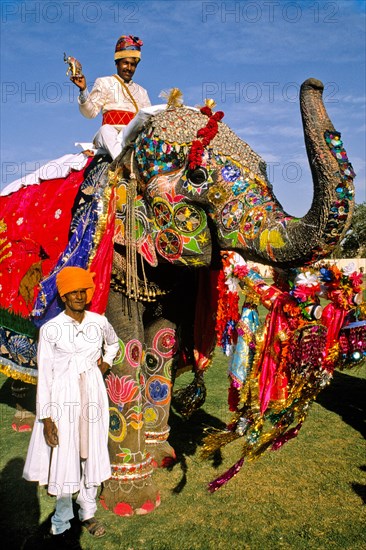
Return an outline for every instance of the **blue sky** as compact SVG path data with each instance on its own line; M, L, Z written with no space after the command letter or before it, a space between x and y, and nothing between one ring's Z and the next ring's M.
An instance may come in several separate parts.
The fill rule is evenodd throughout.
M114 74L113 54L116 41L121 34L137 34L144 42L141 61L134 79L148 90L152 104L161 103L160 92L176 86L183 91L185 105L200 105L210 96L225 113L224 121L267 162L269 176L278 199L291 215L303 215L311 204L312 186L304 145L298 98L300 84L310 76L323 80L325 105L336 129L341 132L345 147L356 172L356 203L366 201L365 180L365 0L317 1L307 0L183 1L178 0L144 1L130 0L81 1L3 1L1 5L1 187L49 160L76 151L74 142L90 141L100 124L100 118L88 120L79 115L76 88L69 82L63 60L64 52L80 59L90 87L96 77Z

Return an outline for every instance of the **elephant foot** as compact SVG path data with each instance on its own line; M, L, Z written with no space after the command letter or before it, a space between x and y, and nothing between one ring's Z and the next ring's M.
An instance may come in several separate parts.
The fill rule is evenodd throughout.
M35 419L35 415L31 412L24 409L17 405L17 409L14 415L13 420L11 425L13 430L19 432L28 432L32 431Z
M160 505L160 494L151 476L153 469L152 458L148 457L145 464L112 464L112 478L103 483L103 489L100 498L100 502L103 507L117 515L126 517L134 515L144 515L151 512Z
M147 451L151 456L153 460L153 465L156 467L168 467L172 465L176 462L176 454L174 448L169 444L167 440L169 433L169 428L164 432L145 432L145 442Z
M16 411L11 424L13 430L19 432L28 432L32 431L35 419L36 391L36 386L17 379L12 381L11 386L11 394L14 401Z
M115 514L124 517L129 517L135 515L144 515L149 513L156 509L160 504L160 494L152 480L146 484L146 481L134 482L119 482L115 480L108 480L104 484L102 493L100 497L100 502L104 509L111 511Z

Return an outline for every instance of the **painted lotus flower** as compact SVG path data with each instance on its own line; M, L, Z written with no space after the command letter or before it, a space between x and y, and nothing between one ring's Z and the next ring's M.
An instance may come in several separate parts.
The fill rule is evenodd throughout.
M124 404L131 402L136 399L141 397L140 391L139 387L135 381L128 375L120 377L114 374L115 373L110 373L106 379L107 392L112 402L123 407Z

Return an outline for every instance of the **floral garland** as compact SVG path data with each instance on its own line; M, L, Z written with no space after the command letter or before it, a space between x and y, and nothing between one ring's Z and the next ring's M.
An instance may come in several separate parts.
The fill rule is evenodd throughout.
M213 140L218 131L218 122L224 117L224 113L221 111L217 111L216 113L212 113L212 109L209 105L214 105L214 101L206 100L206 105L200 109L200 112L209 118L207 125L197 131L197 138L202 138L192 141L191 148L188 157L188 163L189 169L193 170L200 166L201 166L205 147Z
M219 296L216 325L217 342L226 355L230 355L237 340L240 331L239 294L244 286L246 294L250 289L252 301L257 294L257 302L262 302L269 310L274 300L284 291L290 298L283 303L284 310L292 325L298 328L300 318L304 327L307 322L320 321L329 328L326 317L323 313L323 308L320 304L320 298L328 299L335 307L344 311L344 315L351 315L346 322L366 318L366 310L365 305L362 301L362 273L357 272L354 262L341 269L334 265L324 265L317 269L297 270L290 270L285 279L282 271L273 270L274 285L267 286L261 277L254 270L249 268L238 254L225 252L222 256L223 260L223 269L219 276L218 287Z
M358 301L361 301L362 297L358 295L362 292L362 282L363 278L362 273L357 273L355 265L352 261L350 264L341 270L334 265L330 266L325 266L320 268L320 280L323 284L325 293L328 299L340 307L347 310L354 308Z

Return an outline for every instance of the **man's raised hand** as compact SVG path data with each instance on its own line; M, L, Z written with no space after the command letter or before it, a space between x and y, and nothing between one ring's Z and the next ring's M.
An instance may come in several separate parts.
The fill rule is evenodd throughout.
M86 80L85 76L71 76L70 79L81 91L84 91L86 88L87 87Z

